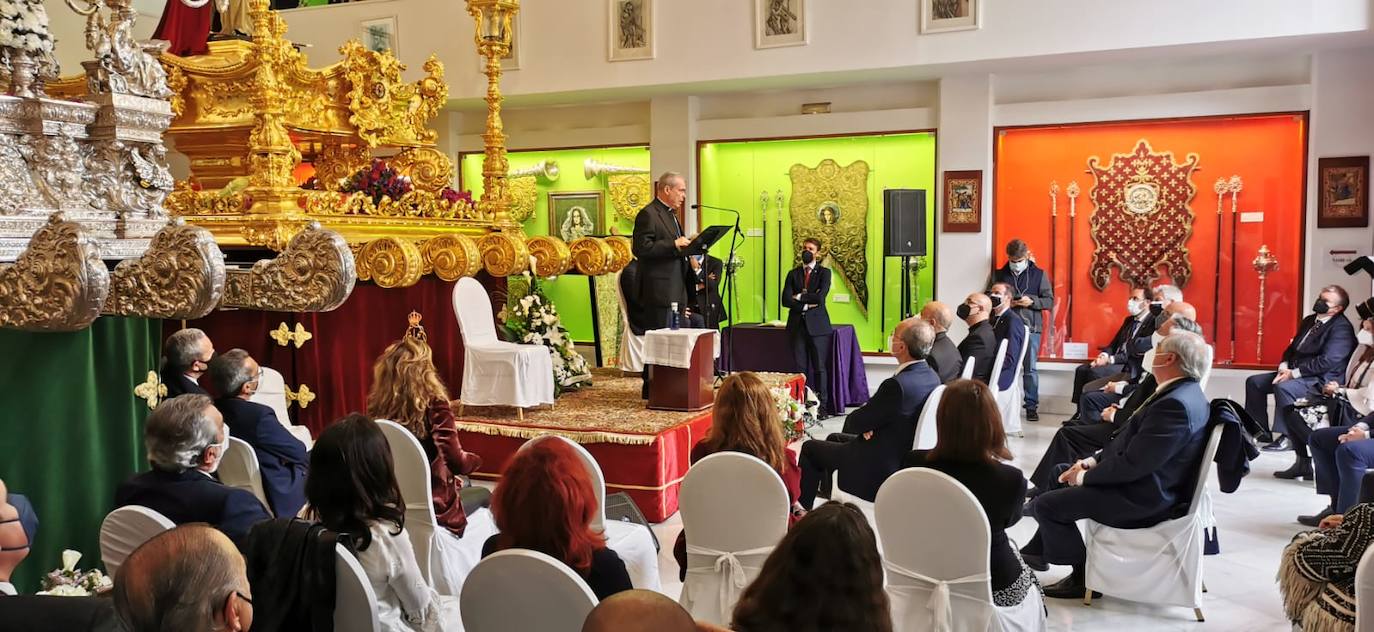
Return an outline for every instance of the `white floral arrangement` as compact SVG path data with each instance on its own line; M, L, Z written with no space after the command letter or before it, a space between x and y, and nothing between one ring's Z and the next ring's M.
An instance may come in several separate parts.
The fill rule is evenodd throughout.
M113 585L111 579L98 569L92 569L88 571L80 571L76 566L82 556L80 552L72 550L64 550L62 554L62 568L50 572L41 580L43 590L36 594L58 596L88 596L102 594L111 590Z
M591 383L591 371L585 358L575 350L573 342L566 329L562 325L556 307L544 294L536 278L527 272L517 278L525 284L528 290L516 300L514 290L510 295L512 299L500 312L499 318L512 339L527 344L541 344L550 348L556 394ZM513 291L516 283L509 286Z
M48 29L49 25L48 18L42 2L38 0L0 0L0 47L22 51L40 59L45 59L52 56L54 49L54 41Z
M784 386L770 388L779 416L785 440L790 442L800 438L805 434L806 429L816 425L819 405L819 401L811 390L807 388L807 401L803 402L793 397L790 389Z

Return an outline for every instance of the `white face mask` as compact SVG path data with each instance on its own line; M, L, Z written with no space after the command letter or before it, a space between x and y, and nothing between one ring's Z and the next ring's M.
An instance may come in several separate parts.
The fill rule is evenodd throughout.
M1368 346L1374 346L1374 334L1367 330L1361 329L1357 334L1357 343Z
M1162 365L1157 365L1154 361L1158 356L1160 354L1156 353L1153 357L1149 358L1150 361L1149 366L1151 374L1155 376L1157 383L1162 383L1162 380L1159 375L1159 371L1169 365L1169 362Z
M1166 337L1157 331L1151 334L1151 343L1152 347L1158 346L1158 344ZM1152 350L1148 353L1152 353Z
M229 445L230 430L227 426L224 429L224 438L222 442L209 446L217 449L216 459L208 471L212 473L216 472L222 462L223 457Z
M1146 368L1147 372L1152 367L1156 352L1153 346L1151 349L1147 350L1143 356L1142 362L1142 366Z
M1145 309L1146 303L1142 300L1133 298L1128 300L1127 305L1127 310L1130 315L1137 316Z
M1025 271L1028 266L1028 260L1022 260L1020 261L1013 261L1009 262L1010 268L1013 273L1019 274Z

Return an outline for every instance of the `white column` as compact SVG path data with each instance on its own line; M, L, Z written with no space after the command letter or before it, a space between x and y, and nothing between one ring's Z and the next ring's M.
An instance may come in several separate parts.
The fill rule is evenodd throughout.
M937 242L936 253L936 298L953 307L961 303L968 294L983 291L991 265L992 245L991 225L992 171L992 79L990 75L972 75L940 79L937 143L937 172L935 198ZM942 173L956 170L983 170L982 227L979 233L940 233L938 215L942 210ZM967 329L957 318L951 329L952 338L960 339Z
M651 168L654 179L667 170L683 174L687 187L685 228L690 234L697 230L696 213L689 208L696 202L697 183L696 156L698 105L698 98L694 96L665 96L653 98L650 103L650 136Z

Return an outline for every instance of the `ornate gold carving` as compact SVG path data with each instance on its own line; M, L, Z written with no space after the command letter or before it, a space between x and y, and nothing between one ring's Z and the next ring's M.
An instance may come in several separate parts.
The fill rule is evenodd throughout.
M341 235L312 225L292 239L285 250L274 259L259 261L249 270L230 270L227 275L225 296L221 306L271 311L296 312L330 311L342 304L350 294L357 279L353 254Z
M510 217L516 223L523 223L529 220L535 213L538 198L537 181L532 177L519 177L508 180L511 199Z
M0 266L0 327L32 331L78 331L88 326L98 317L109 290L109 274L100 256L98 244L75 222L66 221L61 213L53 213L46 224L35 233L25 251L12 265Z
M225 271L223 255L209 232L202 228L186 225L179 220L162 229L154 236L148 249L140 258L122 261L111 274L109 295L104 304L104 312L113 315L182 320L198 319L210 313L221 302L225 280Z
M454 281L460 278L475 276L482 268L481 252L476 241L469 236L448 234L425 241L420 248L423 259L425 275L431 273L446 281Z
M640 210L652 200L653 190L649 177L642 175L613 175L607 178L607 184L613 209L617 216L633 222Z
M502 73L501 60L510 52L513 20L519 9L518 0L467 0L467 9L475 21L475 40L479 53L484 59L483 71L488 81L486 97L487 115L484 135L483 196L477 205L501 227L515 228L515 224L509 215L511 196L507 186L507 174L509 170L501 111L502 99L500 81Z
M1130 153L1113 155L1107 165L1101 165L1098 156L1088 158L1088 166L1096 181L1089 194L1095 209L1089 221L1091 235L1096 245L1089 273L1093 286L1102 291L1110 281L1113 267L1119 269L1121 279L1132 287L1150 287L1161 277L1160 268L1165 268L1176 286L1185 287L1191 275L1189 251L1185 244L1192 233L1193 214L1190 204L1197 190L1191 181L1192 171L1197 168L1200 156L1191 152L1183 163L1174 163L1173 152L1155 152L1147 140L1141 138Z
M856 161L842 168L833 160L824 158L814 169L800 164L793 165L789 172L792 184L790 210L793 244L798 245L807 237L818 238L822 243L819 258L831 258L857 299L856 304L863 313L867 313L868 296L867 277L867 251L868 177L871 169L865 161Z
M603 240L593 237L584 237L572 241L571 248L574 265L578 272L588 276L594 276L609 273L616 258L615 250Z
M369 165L370 157L369 149L362 145L346 145L335 139L324 145L314 161L316 181L320 190L327 191L338 191L341 182Z
M603 239L611 248L614 255L609 272L618 272L624 269L633 258L631 240L623 236L609 236Z
M481 226L489 224L477 209L464 201L448 202L433 193L421 190L413 190L398 199L384 197L375 205L370 197L362 193L345 194L325 191L303 192L300 198L307 213L312 216L347 215L365 215L398 218L419 218L453 220L461 220Z
M534 273L541 277L551 277L559 275L565 272L570 268L572 261L572 255L569 246L560 240L549 236L534 236L527 239L527 246L534 259Z
M370 280L384 288L407 287L415 284L423 274L423 260L419 248L412 242L394 237L386 237L365 243L359 250L357 258L357 272L359 280Z
M250 245L264 247L280 252L298 235L308 227L311 221L304 219L299 219L295 221L273 221L260 224L253 224L242 226L241 231L244 240Z
M285 322L281 322L278 328L268 333L270 338L276 341L278 345L284 347L290 344L294 344L297 349L300 349L305 343L313 338L313 334L306 330L302 324L297 322L293 331L288 328Z
M161 383L158 373L154 371L148 371L145 382L136 385L133 390L134 396L145 401L149 409L155 409L162 398L166 397L167 393L166 385Z
M317 397L306 384L301 384L295 392L288 388L284 389L288 405L292 403L298 404L302 410L307 408L310 403L314 401Z
M505 277L523 273L529 269L530 252L524 240L516 234L501 232L496 232L483 236L479 242L483 266L492 276Z
M452 161L444 154L436 149L426 147L408 149L390 159L390 163L399 173L409 176L415 189L437 194L453 183L455 171Z
M1279 261L1268 248L1266 244L1262 244L1252 264L1259 277L1259 299L1257 323L1256 361L1260 361L1263 355L1263 344L1266 301L1266 283L1268 274L1277 269L1279 265Z
M414 144L435 142L436 133L424 126L442 107L447 97L447 89L443 81L443 65L432 55L424 66L428 75L418 86L401 82L401 73L406 69L393 54L368 51L357 40L350 40L341 47L343 75L350 85L347 95L350 112L349 121L356 129L357 134L371 147L387 144Z

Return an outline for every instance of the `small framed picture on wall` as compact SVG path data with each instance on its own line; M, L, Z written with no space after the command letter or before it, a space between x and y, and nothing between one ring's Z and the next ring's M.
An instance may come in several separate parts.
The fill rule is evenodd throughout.
M969 171L945 171L943 179L942 232L965 232L976 233L981 231L981 215L983 187L983 174L981 170Z
M753 0L755 19L755 47L759 49L806 45L808 41L808 33L806 0Z
M360 28L363 47L367 50L380 53L389 51L394 55L399 57L397 34L397 19L395 15L381 18L366 20L361 23Z
M982 0L920 0L920 33L934 33L980 29L982 20Z
M1369 226L1369 172L1370 156L1355 157L1323 158L1318 159L1319 200L1318 205L1318 228L1365 227Z
M587 192L552 192L548 194L549 235L558 237L568 243L585 236L604 234L603 227L604 216L601 190Z
M608 0L609 61L649 60L654 58L655 54L653 26L653 0Z

